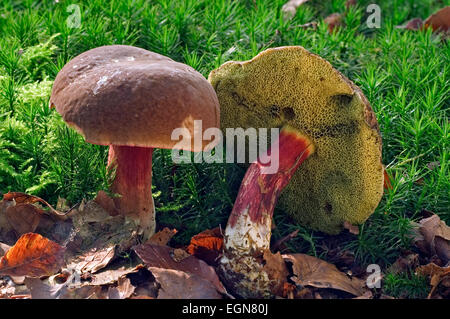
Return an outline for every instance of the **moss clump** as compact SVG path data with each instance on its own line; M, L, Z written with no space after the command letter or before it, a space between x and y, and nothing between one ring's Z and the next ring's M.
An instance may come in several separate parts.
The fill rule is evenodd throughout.
M228 62L209 74L209 80L215 89L221 106L221 129L232 127L255 128L268 127L280 127L286 124L293 126L311 137L316 147L316 152L297 171L279 199L279 205L290 213L300 224L309 226L314 229L333 234L340 232L345 221L355 224L363 223L373 212L377 206L383 193L383 167L381 161L381 139L376 118L366 98L356 86L331 66L329 62L299 46L269 49L261 53L251 60L244 62Z

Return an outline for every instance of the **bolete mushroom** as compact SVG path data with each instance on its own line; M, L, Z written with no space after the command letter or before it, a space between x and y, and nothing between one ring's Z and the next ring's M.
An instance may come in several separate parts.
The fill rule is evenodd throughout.
M209 80L216 91L221 107L221 129L229 127L280 127L287 124L301 131L311 138L316 151L297 171L281 196L279 201L280 207L289 212L300 224L307 225L314 229L333 234L339 233L345 222L353 224L362 224L374 211L383 195L383 166L381 160L381 151L382 143L377 120L369 103L359 88L334 68L327 61L299 46L291 46L265 50L249 61L243 62L230 61L210 73Z
M154 148L170 149L179 143L171 138L173 130L178 128L187 129L191 137L202 136L203 130L219 126L219 106L216 94L211 86L203 76L192 68L169 58L140 48L122 45L111 45L93 49L79 55L66 64L56 77L53 87L50 102L62 116L65 122L82 134L87 142L102 145L109 145L108 168L115 168L115 177L112 183L111 192L119 195L113 199L117 213L127 216L135 220L146 238L155 232L155 210L151 191L152 175L152 154ZM200 143L190 140L179 148L190 151L201 151L209 142L202 139ZM201 120L200 132L194 132L194 124L195 120Z
M281 131L277 141L273 141L268 154L276 148L278 149L278 171L270 174L263 173L263 169L268 163L268 155L264 154L255 162L250 165L242 182L225 230L223 255L220 261L219 272L230 292L244 298L264 298L272 296L281 290L286 278L284 262L279 254L275 256L270 251L270 244L273 212L279 195L288 183L299 166L315 151L315 147L307 136L292 128L286 126Z

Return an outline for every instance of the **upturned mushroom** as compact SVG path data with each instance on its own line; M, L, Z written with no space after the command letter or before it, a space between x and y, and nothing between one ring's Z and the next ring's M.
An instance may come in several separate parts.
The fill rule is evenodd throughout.
M310 138L315 147L316 151L297 171L281 196L279 202L281 208L289 212L299 223L324 232L335 234L341 230L345 222L353 224L361 224L372 214L378 205L383 193L383 166L381 160L381 151L382 143L377 120L368 101L359 88L334 68L325 60L299 46L291 46L265 50L249 61L243 62L230 61L210 73L209 80L216 91L221 107L221 129L229 127L280 127L287 124L301 131Z
M66 64L56 77L53 87L50 102L62 116L66 123L77 130L90 143L109 146L108 168L115 169L115 177L112 183L111 192L119 195L114 197L115 213L122 214L135 220L144 236L149 237L155 231L155 209L151 191L152 177L152 154L154 148L171 149L179 142L171 138L173 130L178 128L187 129L191 137L200 135L209 128L219 126L219 106L216 94L211 86L203 76L192 68L169 58L140 48L122 45L111 45L93 49L79 55ZM198 144L190 140L179 149L198 152L212 142L203 140ZM197 119L202 121L201 132L194 132L194 123Z
M273 255L270 251L270 244L273 213L278 197L297 169L316 150L310 138L298 131L290 127L284 127L281 131L277 141L273 141L269 151L249 166L241 185L225 230L223 255L220 260L219 271L229 291L243 298L266 298L274 295L281 290L286 278L284 262L280 256ZM263 170L271 157L267 155L276 149L278 150L278 169L275 173L265 174Z

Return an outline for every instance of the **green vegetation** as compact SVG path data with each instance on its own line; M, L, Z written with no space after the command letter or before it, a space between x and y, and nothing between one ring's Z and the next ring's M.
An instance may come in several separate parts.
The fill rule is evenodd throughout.
M70 28L66 21L73 13L66 10L73 1L16 1L0 0L0 192L21 191L40 196L54 205L60 196L75 204L83 198L92 198L98 190L107 188L107 147L88 144L74 131L67 128L57 112L48 108L48 101L53 79L65 63L82 52L98 46L110 44L130 44L154 51L190 65L206 76L212 70L228 60L248 60L266 48L287 45L300 45L330 61L335 67L359 85L370 101L378 118L383 138L383 157L394 188L387 191L374 215L361 227L359 236L341 235L338 239L338 247L352 251L361 265L369 263L392 264L402 250L410 247L409 222L418 219L422 208L433 211L449 224L449 148L450 44L429 31L408 31L395 28L409 19L417 17L424 18L443 6L450 4L449 0L434 1L390 0L377 1L383 11L381 29L369 29L366 25L366 5L374 1L361 1L359 6L348 11L344 19L346 26L331 35L321 21L332 12L345 12L345 0L315 1L302 5L293 20L283 21L281 10L284 0L211 1L199 0L165 0L79 1L81 23L79 28ZM204 164L173 165L169 151L156 150L153 158L155 203L159 225L169 225L180 230L174 242L184 245L193 234L226 222L244 172L243 168L234 165ZM327 258L329 237L294 224L283 211L276 211L274 241L299 228L299 236L287 244L292 250ZM421 286L414 278L405 282L396 277L388 277L387 284L391 291L398 290L398 286ZM298 27L312 21L320 22L317 30ZM422 289L419 293L408 292L410 297L422 295Z

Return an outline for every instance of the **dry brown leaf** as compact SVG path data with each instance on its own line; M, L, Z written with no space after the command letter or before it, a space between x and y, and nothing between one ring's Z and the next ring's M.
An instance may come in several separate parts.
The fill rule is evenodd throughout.
M351 234L358 235L359 233L359 227L350 223L347 221L345 221L343 225L343 228L348 230Z
M164 246L168 244L172 237L177 233L177 229L170 229L166 227L160 231L156 233L149 239L148 239L147 243L151 244L160 245Z
M446 225L446 223L440 219L438 215L432 215L432 216L421 220L419 223L412 223L417 231L414 237L414 242L419 249L430 256L436 255L443 261L444 265L450 261L450 227Z
M135 290L135 288L131 283L130 279L129 279L125 277L120 277L118 281L117 287L110 287L108 291L108 299L126 299L131 297Z
M0 257L2 257L11 247L11 246L4 244L0 242Z
M335 30L342 26L342 20L343 16L339 13L333 13L324 19L324 23L328 25L328 29L329 33L331 33Z
M433 30L433 32L445 32L449 31L450 25L450 6L447 6L433 14L424 21L424 25L426 28L431 27Z
M419 255L417 254L410 254L406 256L405 257L401 256L390 266L387 272L390 273L394 274L398 274L409 270L416 269L419 265Z
M219 279L213 267L210 266L203 261L193 256L190 256L178 262L173 259L172 256L174 249L166 246L162 246L147 244L141 245L134 248L134 250L147 267L151 267L176 270L182 271L190 274L194 274L206 280L210 281L219 292L225 294L226 291Z
M190 244L187 248L187 252L191 254L213 266L217 266L218 262L218 258L221 256L223 249L223 235L220 228L216 226L216 228L210 230L206 230L196 235L191 238Z
M195 274L173 269L166 269L154 267L149 267L149 269L161 286L158 293L158 299L220 299L222 298L216 289L212 282Z
M356 6L358 4L357 1L358 0L347 0L345 4L345 5L347 9L353 6Z
M20 237L16 244L0 259L0 274L16 276L33 276L37 277L41 276L50 275L56 272L60 268L63 263L63 256L65 249L58 244L47 239L38 234L29 233Z
M84 283L81 283L81 285L90 285L95 286L110 285L118 282L120 278L126 277L127 275L137 273L143 266L141 265L135 266L137 267L129 268L121 267L117 269L110 269L100 272L91 275L88 282Z
M31 299L105 299L106 297L102 292L102 286L86 286L74 288L69 288L68 284L51 285L45 282L38 278L26 278L25 282L26 286L31 290Z
M127 220L122 216L111 216L99 205L95 201L91 201L79 206L81 207L77 210L73 210L71 218L75 229L73 240L67 244L68 250L67 263L69 268L77 270L83 273L94 273L105 267L119 254L129 249L137 243L137 237L136 228L133 222Z
M272 291L275 295L281 296L283 293L283 288L289 274L287 269L286 264L281 254L278 252L274 254L269 251L271 250L265 250L263 256L265 263L263 268L265 272L266 272L273 282Z
M75 257L70 260L72 261L66 265L70 269L75 270L83 274L86 273L94 273L106 267L112 260L115 256L115 251L116 247L115 243L97 248L95 247L90 250L86 251L82 254Z
M34 232L39 224L42 215L44 211L35 206L31 204L25 203L20 203L13 206L8 207L5 212L7 219L11 226L15 231L18 236L20 236L26 233Z
M291 19L296 15L297 9L300 6L305 3L309 1L310 0L289 0L289 1L285 3L282 7L282 12L285 19Z
M447 283L450 278L450 266L445 267L441 267L431 262L430 264L416 268L416 272L417 274L430 277L430 284L432 288L428 296L428 299L432 297L438 288L440 284L444 282ZM450 287L445 287L448 288Z
M298 285L303 286L308 286L320 288L330 288L335 289L349 293L355 296L360 296L364 294L364 283L362 280L355 278L350 278L346 275L338 270L335 265L326 262L320 259L304 254L288 254L282 256L287 262L292 263L293 274L294 276L290 278Z

